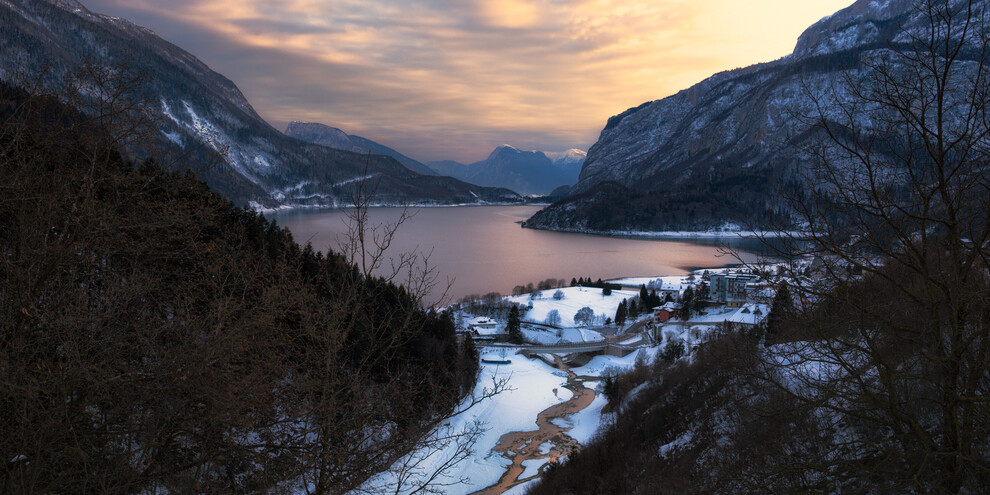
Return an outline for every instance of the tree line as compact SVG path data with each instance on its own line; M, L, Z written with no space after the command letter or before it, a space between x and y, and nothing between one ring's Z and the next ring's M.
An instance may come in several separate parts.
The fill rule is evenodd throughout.
M0 493L272 492L281 490L323 494L350 491L409 451L423 446L424 437L473 389L478 368L475 350L458 342L451 314L422 310L417 296L406 287L363 273L341 254L296 244L288 230L217 195L190 173L168 172L149 159L138 166L124 158L100 123L53 99L0 84L0 367L4 374L0 384Z

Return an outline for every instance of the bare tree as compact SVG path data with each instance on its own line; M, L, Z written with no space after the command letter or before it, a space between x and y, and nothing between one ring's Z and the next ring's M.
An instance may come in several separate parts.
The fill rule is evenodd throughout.
M805 174L803 194L789 198L804 232L771 246L787 259L814 258L810 273L803 264L788 264L781 273L803 305L804 314L778 326L775 340L783 343L767 350L762 366L763 381L786 395L791 406L802 408L832 445L794 453L780 463L782 470L797 469L807 473L802 482L827 491L841 487L854 491L877 485L887 490L953 494L979 491L990 474L990 259L990 114L988 15L983 1L919 0L902 44L870 53L861 72L851 74L830 90L815 94L817 130L824 138L809 150L815 165Z
M451 278L442 279L437 267L431 264L432 250L423 253L417 249L407 252L395 253L390 249L401 226L413 218L417 212L404 205L396 220L389 222L374 222L369 213L374 204L379 182L376 178L367 174L370 158L366 164L364 177L357 181L351 196L351 207L346 210L346 220L347 232L337 238L337 249L353 264L359 267L363 276L378 276L402 285L416 298L421 301L427 294L433 294L437 301L432 307L442 306L447 302L449 290L453 283Z

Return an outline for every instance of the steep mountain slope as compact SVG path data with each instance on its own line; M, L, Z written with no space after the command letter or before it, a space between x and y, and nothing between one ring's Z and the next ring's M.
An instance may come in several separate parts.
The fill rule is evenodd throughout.
M129 150L139 157L148 155L148 147L166 148L170 153L154 153L159 157L171 155L183 168L192 168L216 189L238 203L269 207L288 205L336 205L348 202L361 178L374 181L377 202L452 203L511 202L520 200L512 191L482 188L447 178L423 176L403 166L391 157L337 150L301 142L274 129L259 116L232 82L216 73L192 55L154 35L151 31L118 18L96 15L74 0L1 0L0 19L5 34L0 40L0 78L27 87L45 87L71 97L82 93L81 106L93 114L104 100L98 96L122 92L132 113L149 118L156 129L152 144L146 139Z
M453 161L433 162L427 164L437 173L457 178L477 185L508 188L525 195L544 195L563 185L572 185L577 179L581 166L584 161L584 152L577 150L553 153L537 151L523 151L508 145L503 145L496 148L486 159L470 165L464 165Z
M377 154L391 157L409 169L424 175L438 175L434 171L422 163L406 156L393 149L368 139L354 135L349 135L340 129L317 123L306 123L295 121L288 124L285 134L306 142L336 149L366 154Z
M860 1L817 23L801 35L793 54L776 61L721 73L672 96L647 103L612 117L590 150L579 180L567 198L533 216L527 223L529 227L589 231L704 229L737 224L764 225L788 216L779 198L779 189L793 187L794 172L809 161L799 150L817 138L808 117L816 113L812 95L823 95L829 87L840 89L850 81L857 84L863 80L862 59L906 41L904 31L914 25L910 0Z
M7 493L154 493L242 493L347 492L428 438L421 438L475 386L478 354L457 340L453 319L422 310L416 295L379 277L366 276L342 254L320 252L294 242L289 231L235 205L187 174L164 171L148 162L135 169L110 148L94 123L50 98L35 98L0 83L0 360L3 378L0 388L0 456L4 464L0 491Z

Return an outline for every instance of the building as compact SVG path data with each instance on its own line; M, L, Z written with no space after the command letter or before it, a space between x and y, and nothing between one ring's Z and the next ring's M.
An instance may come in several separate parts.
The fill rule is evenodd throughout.
M681 304L671 302L653 309L654 317L654 322L657 324L665 323L671 319L679 316L682 306Z
M663 282L661 286L657 291L661 297L669 296L671 300L676 301L680 300L683 293L686 287L682 283L667 282Z
M485 345L491 344L496 342L500 332L496 321L487 317L478 317L466 321L467 332L476 344Z
M745 304L736 311L727 317L724 321L748 327L756 326L763 322L769 314L770 310L770 306L765 304Z
M748 286L758 281L759 277L755 275L749 274L725 273L727 274L714 274L710 275L709 289L709 298L713 301L734 308L740 308L748 301Z

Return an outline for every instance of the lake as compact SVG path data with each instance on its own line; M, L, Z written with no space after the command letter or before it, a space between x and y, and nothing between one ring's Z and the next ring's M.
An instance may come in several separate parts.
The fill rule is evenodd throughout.
M718 246L727 242L740 249L753 249L753 241L740 240L722 241L708 239L690 240L643 240L524 229L518 224L539 210L540 206L474 206L470 207L410 208L414 215L400 227L388 252L392 256L417 250L431 254L430 260L443 276L454 279L448 295L454 300L470 294L479 294L496 291L508 295L515 286L538 282L550 278L570 280L581 277L606 280L626 277L688 274L693 269L725 266L739 262L734 258L723 254ZM347 232L345 212L338 210L300 210L277 211L266 216L289 228L298 243L310 242L318 249L339 251L338 239ZM395 222L402 213L402 208L377 208L369 211L370 222L376 224ZM425 298L427 303L435 303L439 294ZM746 253L744 260L753 261L756 256Z

